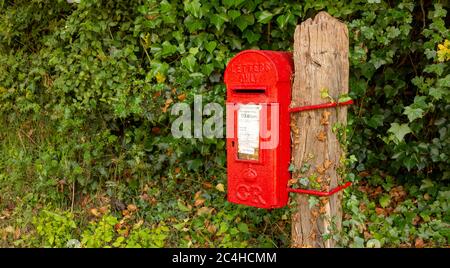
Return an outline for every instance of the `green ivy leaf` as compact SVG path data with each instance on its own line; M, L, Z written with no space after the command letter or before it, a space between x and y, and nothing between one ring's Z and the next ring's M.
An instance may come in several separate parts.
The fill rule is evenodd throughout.
M389 206L390 202L390 196L388 194L384 194L379 198L379 202L382 207L385 208L388 206Z
M309 178L305 177L304 177L300 179L299 182L301 185L305 187L309 185Z
M420 187L420 190L423 190L428 189L434 187L435 184L434 184L432 180L428 179L424 179L423 181L422 179L422 183Z
M246 0L223 0L223 4L228 7L236 7L238 6Z
M450 74L447 75L443 78L438 79L437 84L437 86L442 87L450 88Z
M161 56L169 56L173 54L177 51L177 46L173 45L168 41L164 41L162 44Z
M195 160L190 160L186 161L188 168L189 169L195 171L196 171L200 168L199 167L203 165L203 161L199 159L193 159Z
M407 123L400 125L397 123L392 123L390 129L387 131L393 134L397 140L399 142L403 141L405 135L406 135L412 132Z
M433 97L436 100L440 100L448 91L445 90L440 87L436 88L435 87L431 87L429 90L429 95Z
M295 170L295 165L292 163L291 163L288 168L289 173L290 172L294 172Z
M191 54L189 54L189 55L181 59L181 61L182 65L186 67L190 72L193 72L196 64L196 58Z
M285 28L287 24L288 24L291 19L293 19L293 15L290 13L289 13L285 15L279 15L276 20L280 28Z
M243 37L246 38L249 44L252 44L258 41L261 37L262 36L258 33L256 33L248 29L243 33Z
M261 12L257 15L257 19L259 23L265 24L269 22L272 18L274 16L271 12L267 11L263 11Z
M434 64L428 65L424 68L424 72L429 73L434 73L439 76L441 76L444 71L446 64L442 63L438 63L440 64Z
M364 239L358 236L354 237L354 242L352 246L356 248L364 248Z
M179 209L184 212L188 212L191 210L186 206L185 206L181 200L180 201L179 199L177 204Z
M383 125L384 117L382 114L374 114L367 123L367 125L373 128L375 128L379 127Z
M241 16L241 12L240 12L236 10L230 10L228 11L229 19L230 17L233 21L234 20L240 16Z
M330 97L328 88L323 88L321 89L320 90L320 97L323 99L329 98Z
M217 42L215 41L211 41L205 44L205 49L210 53L212 53L217 46Z
M309 206L310 209L317 205L319 203L319 199L315 196L309 196L308 200Z
M352 98L347 95L349 94L344 94L340 96L339 97L338 101L339 103L343 102L346 102L352 100Z
M214 64L209 63L211 64L202 65L202 69L203 75L204 73L207 77L208 76L213 72L214 68Z
M224 23L229 21L228 16L227 18L226 14L213 14L210 18L211 23L218 29L216 30L220 30L220 29Z
M238 228L240 232L245 233L249 233L249 229L247 224L241 222L241 223L238 224Z
M194 17L199 18L200 18L203 16L203 12L202 12L200 0L190 0L192 1L186 0L188 1L184 1L184 8L187 12L191 13Z
M250 25L253 25L254 23L254 19L253 15L249 14L250 15L243 15L237 18L235 22L235 23L242 32Z
M405 107L403 114L407 115L408 118L410 122L412 122L416 119L418 118L422 118L423 116L424 110L423 110L420 108L413 108L410 106L406 106L408 107Z
M371 240L367 241L366 246L368 248L381 248L381 244L379 240L375 239L369 239Z

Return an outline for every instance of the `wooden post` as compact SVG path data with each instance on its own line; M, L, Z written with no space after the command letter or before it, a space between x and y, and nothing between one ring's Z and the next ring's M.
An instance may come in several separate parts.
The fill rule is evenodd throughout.
M295 75L292 91L292 107L325 103L338 100L339 96L348 92L349 69L348 52L349 48L347 28L345 24L332 17L327 12L319 12L314 19L308 19L296 27L294 41L294 53ZM338 170L343 167L344 151L333 129L337 122L346 125L347 109L345 105L340 107L306 111L293 114L291 118L291 126L293 138L292 149L292 158L295 169L292 177L294 182L303 178L302 183L308 182L309 186L301 186L305 188L314 188L324 191L328 191L341 184L342 178ZM342 210L341 203L342 191L329 197L316 197L300 194L296 197L297 207L292 219L292 247L335 247L337 242L332 239L323 239L333 230L341 230Z

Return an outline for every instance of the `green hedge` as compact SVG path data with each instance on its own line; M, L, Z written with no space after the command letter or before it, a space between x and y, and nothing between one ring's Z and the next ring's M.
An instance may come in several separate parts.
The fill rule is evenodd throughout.
M381 172L409 180L423 179L444 180L450 178L449 151L449 104L450 70L444 40L450 38L448 4L429 1L359 1L264 1L260 0L164 1L145 0L107 1L82 0L78 3L44 0L0 1L0 97L1 129L3 133L21 133L23 139L32 140L35 146L31 148L27 168L21 167L16 154L3 147L0 167L12 176L38 179L37 187L54 186L62 177L69 183L76 181L79 190L86 192L97 189L110 179L125 178L134 190L141 178L166 178L176 167L185 172L225 182L224 170L225 156L224 139L173 139L170 134L170 126L175 117L170 115L171 104L178 102L193 103L194 95L201 94L204 102L224 103L225 93L223 74L227 61L238 52L245 49L291 50L295 25L323 10L347 23L350 36L350 95L357 103L349 109L349 152L356 157L351 172ZM181 191L190 191L190 182L179 185L175 179L170 186ZM42 194L51 198L51 192Z

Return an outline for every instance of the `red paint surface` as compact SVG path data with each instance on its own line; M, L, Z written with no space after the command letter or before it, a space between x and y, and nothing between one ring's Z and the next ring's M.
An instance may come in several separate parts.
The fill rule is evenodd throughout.
M229 63L225 71L225 80L227 91L227 155L228 201L235 203L262 208L275 208L284 207L288 201L288 192L287 183L291 176L288 170L291 152L290 147L290 118L289 107L291 99L291 78L293 71L292 53L271 51L247 50L236 55ZM272 135L276 134L270 128L271 124L270 120L274 105L279 105L279 117L278 146L272 149L259 149L259 161L238 159L237 148L238 141L237 136L237 110L232 108L239 104L254 104L267 105L268 115L260 114L260 124L265 123L269 126L268 131L272 131ZM266 134L261 127L260 132L261 137ZM244 91L235 91L240 89ZM260 142L264 140L260 138Z

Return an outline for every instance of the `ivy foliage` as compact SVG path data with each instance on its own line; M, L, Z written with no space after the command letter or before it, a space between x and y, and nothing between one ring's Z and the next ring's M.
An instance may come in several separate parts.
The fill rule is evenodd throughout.
M350 154L356 157L350 166L355 174L365 171L386 173L396 178L411 181L427 179L447 181L450 177L449 113L450 87L448 4L444 1L380 0L323 1L201 0L172 1L168 0L83 0L79 1L21 0L0 0L0 130L1 151L0 171L4 189L26 187L38 193L40 199L68 205L73 191L80 195L92 193L100 189L116 199L133 198L149 181L159 183L153 194L167 200L170 207L177 208L183 202L172 196L186 200L201 189L203 183L226 184L224 139L174 139L171 134L171 123L175 119L169 109L176 102L194 103L194 94L202 94L203 103L215 102L223 105L225 94L223 74L227 62L238 52L247 49L292 50L293 33L296 25L323 9L348 24L350 45L350 96L356 104L349 108L348 143ZM223 201L223 193L213 188L204 193L205 204L216 206ZM239 228L235 225L235 232L227 238L230 242L238 236ZM263 221L259 213L248 212L251 217ZM159 216L149 213L147 218L157 221ZM154 212L162 212L165 208L153 207ZM233 222L236 216L230 217L230 226L239 223ZM229 214L235 213L227 207Z

